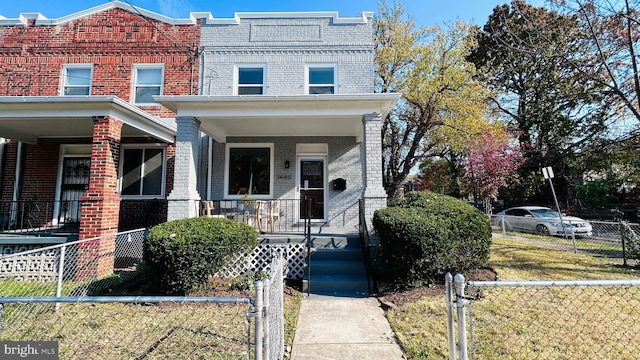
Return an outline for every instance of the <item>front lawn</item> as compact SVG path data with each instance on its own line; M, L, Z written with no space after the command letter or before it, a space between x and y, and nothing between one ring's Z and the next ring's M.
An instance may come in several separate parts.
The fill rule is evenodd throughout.
M638 278L637 270L611 265L610 259L540 247L530 243L505 239L499 236L494 236L492 245L489 266L496 272L498 280L561 280L634 279ZM446 332L447 326L444 287L440 285L427 290L419 300L390 308L387 312L387 316L403 349L410 359L448 359L448 352ZM555 346L554 341L579 337L583 333L589 333L587 345L573 348L572 358L591 358L589 341L593 342L593 348L600 347L596 343L601 336L603 319L597 322L576 322L569 318L563 319L561 314L559 319L552 324L547 321L539 321L538 326L546 326L552 331L570 331L561 336L557 335L546 344L536 344L540 348L547 349ZM574 309L587 309L584 319L597 315L607 319L607 315L617 316L619 311L618 306L626 303L620 294L603 294L604 289L596 288L586 296L574 298L571 305ZM474 358L500 358L500 350L504 348L517 348L525 346L508 337L509 332L505 331L491 338L495 346L486 353L476 353ZM548 308L542 300L538 298L538 310L520 310L521 315L529 319L548 319ZM492 312L499 314L509 314L518 313L518 307L513 303L493 304ZM640 330L640 322L629 319L622 329L636 335ZM606 329L607 335L606 339L612 339L616 330L613 326ZM631 351L638 351L640 344L627 344ZM500 330L506 326L497 322L492 328ZM540 354L541 358L553 358L554 355ZM638 292L634 288L633 298L638 298ZM475 314L481 320L482 312ZM517 322L510 322L511 326L517 326ZM490 293L492 289L485 289L485 293ZM520 333L528 329L519 329ZM565 351L560 355L568 355ZM394 296L399 299L403 296Z

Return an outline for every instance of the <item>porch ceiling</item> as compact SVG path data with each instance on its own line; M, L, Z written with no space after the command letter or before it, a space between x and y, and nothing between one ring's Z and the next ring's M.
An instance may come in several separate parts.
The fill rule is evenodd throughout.
M384 118L401 96L395 93L384 94L351 94L280 96L258 95L232 96L154 96L155 100L172 110L179 116L195 117L200 121L202 130L218 141L223 142L230 136L354 136L361 142L363 131L362 121L364 114L380 113Z
M152 137L164 142L173 142L175 135L175 125L170 124L157 117L153 116L115 96L61 96L51 97L29 96L0 96L0 137L8 138L29 143L36 143L39 138L72 137L91 137L93 133L93 116L112 116L123 121L122 137Z

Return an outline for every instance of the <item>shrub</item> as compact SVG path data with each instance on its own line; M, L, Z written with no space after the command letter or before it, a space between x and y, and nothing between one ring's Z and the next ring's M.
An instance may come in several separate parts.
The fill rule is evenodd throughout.
M145 272L150 284L165 293L179 293L184 294L205 284L211 275L220 270L230 256L240 253L248 253L258 245L256 232L254 228L240 222L222 218L197 217L177 220L168 222L152 227L149 231L144 248Z
M404 201L396 202L394 206L376 211L373 221L374 229L379 233L382 248L381 255L386 274L389 280L415 286L442 281L446 272L465 272L485 266L488 259L491 240L491 229L487 217L479 210L463 201L448 196L422 192L414 192L407 195Z
M640 260L640 236L638 236L627 222L621 221L619 224L619 230L625 243L626 257L629 259L633 259Z

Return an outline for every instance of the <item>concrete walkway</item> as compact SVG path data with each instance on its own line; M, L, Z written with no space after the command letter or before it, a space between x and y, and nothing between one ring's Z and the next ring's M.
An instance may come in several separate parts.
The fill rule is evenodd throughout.
M363 359L403 359L403 354L396 340L377 298L355 298L312 295L302 300L291 356L291 360L309 360L313 359L322 360L334 359L338 360Z

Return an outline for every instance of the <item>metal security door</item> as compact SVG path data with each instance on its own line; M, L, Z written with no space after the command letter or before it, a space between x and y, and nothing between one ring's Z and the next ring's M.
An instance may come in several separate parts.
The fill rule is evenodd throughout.
M68 223L76 223L80 221L80 200L85 191L88 189L90 173L90 158L65 158L63 161L63 173L61 185L60 211L59 218L61 222Z
M300 159L299 165L300 193L300 218L303 219L307 218L309 210L304 200L308 199L311 203L309 218L313 220L325 220L325 182L324 159Z

